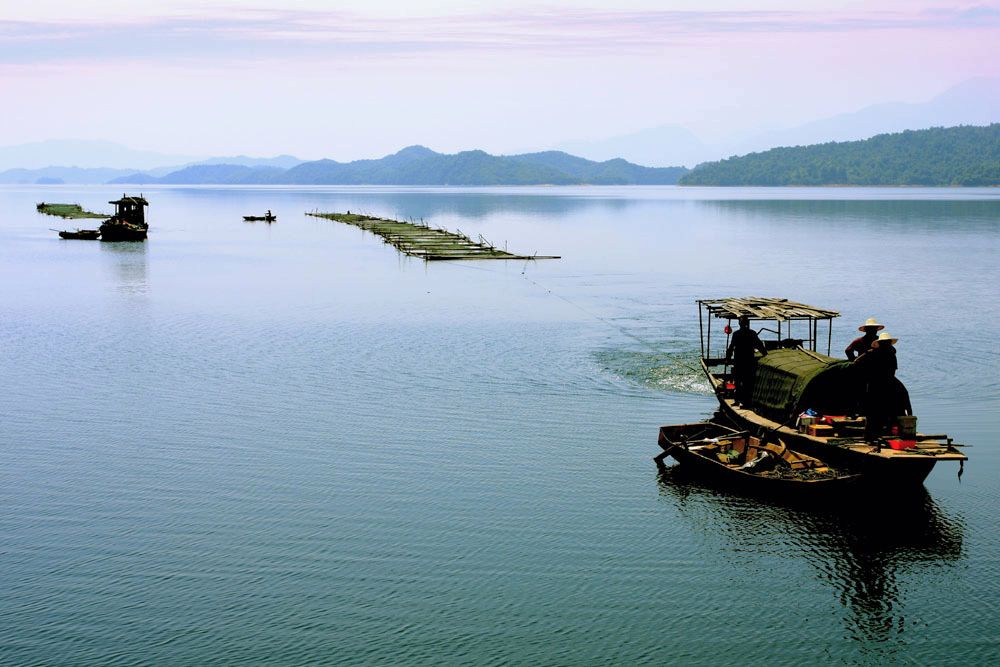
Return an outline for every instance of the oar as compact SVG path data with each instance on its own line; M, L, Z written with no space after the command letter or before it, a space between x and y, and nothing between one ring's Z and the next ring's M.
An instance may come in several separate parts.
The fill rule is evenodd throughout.
M777 426L767 432L760 437L761 443L766 443L768 437L772 435L782 428L788 426L792 420L797 419L797 415L793 413L793 415Z

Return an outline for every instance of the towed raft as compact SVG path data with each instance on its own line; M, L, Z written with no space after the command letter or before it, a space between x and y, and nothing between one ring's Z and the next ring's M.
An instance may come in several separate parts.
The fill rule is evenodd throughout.
M85 218L104 219L110 217L106 214L93 212L85 210L78 204L53 203L41 202L35 205L37 211L42 214L60 217L66 219L81 219Z
M868 481L884 485L912 486L921 484L938 461L967 461L948 436L915 433L915 418L897 420L900 437L884 437L873 443L864 440L864 417L857 417L862 384L850 362L831 357L832 321L839 313L778 298L750 297L698 300L701 350L701 365L718 400L721 413L738 428L757 434L772 433L793 449L861 475ZM749 406L735 402L734 379L726 354L735 321L744 315L762 326L755 326L769 354L759 357ZM726 346L713 348L712 323L724 319L721 339ZM826 355L816 352L823 322L826 322Z
M783 441L769 442L714 422L661 426L658 443L663 451L655 459L660 466L665 456L671 456L684 468L708 480L745 491L791 495L810 495L836 493L856 487L863 480L860 474L834 469L819 459L792 450Z

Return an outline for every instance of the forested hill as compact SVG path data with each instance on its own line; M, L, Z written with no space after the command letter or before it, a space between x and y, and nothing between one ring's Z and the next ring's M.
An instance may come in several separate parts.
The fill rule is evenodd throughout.
M725 186L809 186L832 185L878 186L1000 186L1000 123L987 126L963 126L910 131L879 135L866 140L774 149L699 165L680 179L680 185Z
M111 183L218 184L384 185L432 185L475 186L504 185L563 185L586 184L605 185L674 184L688 170L683 167L653 168L633 164L621 159L597 162L558 152L548 152L496 157L479 150L443 155L421 146L411 146L384 158L343 163L331 160L305 162L287 169L223 164L201 165L184 168L158 178L140 173L115 179Z

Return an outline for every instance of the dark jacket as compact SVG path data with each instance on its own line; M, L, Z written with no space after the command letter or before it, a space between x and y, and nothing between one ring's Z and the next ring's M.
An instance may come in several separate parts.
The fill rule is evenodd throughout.
M854 361L855 366L861 371L864 380L868 383L869 387L887 387L895 377L897 367L896 350L893 345L884 344L874 348Z
M766 348L760 339L757 333L750 328L740 328L732 334L731 342L727 350L727 359L732 359L738 365L756 362L754 351L759 350L763 356L767 354Z

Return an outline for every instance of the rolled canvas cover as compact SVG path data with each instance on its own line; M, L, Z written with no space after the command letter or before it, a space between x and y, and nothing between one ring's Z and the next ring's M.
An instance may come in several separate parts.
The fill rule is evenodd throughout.
M781 421L810 408L822 414L847 414L856 412L861 392L850 362L808 352L800 348L772 350L766 357L759 358L756 378L753 391L754 410L766 416Z

